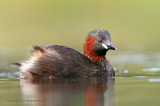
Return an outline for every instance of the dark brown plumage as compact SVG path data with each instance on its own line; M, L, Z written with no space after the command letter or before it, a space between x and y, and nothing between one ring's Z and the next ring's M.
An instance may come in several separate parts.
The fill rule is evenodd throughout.
M49 79L60 78L64 78L91 77L112 77L115 75L112 67L105 57L106 52L110 49L117 49L111 44L110 40L110 36L107 30L95 30L91 32L90 32L87 37L84 46L84 55L76 50L73 49L65 46L57 45L45 45L35 46L33 51L32 56L29 60L24 62L20 64L18 64L20 67L20 78L27 79Z

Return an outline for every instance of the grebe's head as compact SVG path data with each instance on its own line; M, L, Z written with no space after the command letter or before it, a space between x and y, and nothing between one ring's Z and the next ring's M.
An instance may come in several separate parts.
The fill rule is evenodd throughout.
M94 30L90 32L86 38L86 40L84 46L84 54L90 58L91 59L95 61L100 61L103 59L101 58L105 56L107 51L110 50L116 50L116 47L115 46L111 44L111 40L110 35L108 31L103 29L96 29L98 30Z

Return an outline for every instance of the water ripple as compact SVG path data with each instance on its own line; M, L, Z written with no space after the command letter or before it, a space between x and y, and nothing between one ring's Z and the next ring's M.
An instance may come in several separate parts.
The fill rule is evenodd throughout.
M148 82L160 82L160 78L152 78L148 80L150 81Z

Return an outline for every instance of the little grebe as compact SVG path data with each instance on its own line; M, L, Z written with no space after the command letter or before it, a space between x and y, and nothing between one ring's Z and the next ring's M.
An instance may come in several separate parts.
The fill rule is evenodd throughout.
M12 63L20 67L20 78L23 79L46 79L63 78L67 78L88 77L111 77L115 76L114 70L112 66L110 64L105 57L106 53L109 49L114 50L117 48L113 45L111 43L110 35L107 30L99 29L90 32L86 38L86 40L84 44L84 54L81 53L74 49L65 46L57 45L44 45L34 46L34 50L30 59L24 62L20 63Z

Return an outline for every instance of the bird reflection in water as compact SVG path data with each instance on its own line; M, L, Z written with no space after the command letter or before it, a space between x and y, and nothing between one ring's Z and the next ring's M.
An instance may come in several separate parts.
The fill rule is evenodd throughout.
M39 80L34 81L22 80L20 81L21 89L21 95L23 100L23 104L25 105L40 106L105 106L103 105L112 106L113 104L113 90L114 78L84 78L82 79L66 79L46 80Z

